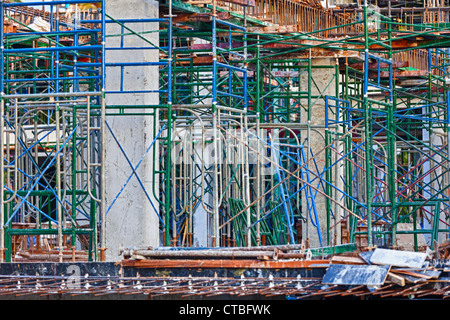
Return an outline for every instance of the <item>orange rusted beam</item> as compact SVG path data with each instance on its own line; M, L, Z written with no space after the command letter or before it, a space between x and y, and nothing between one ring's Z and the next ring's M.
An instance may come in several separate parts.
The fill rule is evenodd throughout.
M271 260L267 261L253 260L231 260L233 259L223 260L195 259L159 259L133 260L126 259L121 261L122 267L153 268L240 268L238 269L253 268L275 269L284 268L325 268L330 262L330 260Z

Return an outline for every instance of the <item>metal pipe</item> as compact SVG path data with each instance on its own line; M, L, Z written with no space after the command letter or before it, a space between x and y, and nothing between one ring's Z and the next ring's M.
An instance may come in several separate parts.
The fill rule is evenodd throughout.
M56 160L56 181L57 199L58 197L57 204L58 228L58 242L59 258L59 262L62 262L63 241L62 228L63 219L62 218L62 214L63 214L60 201L61 197L61 154L58 154ZM61 137L60 128L60 116L58 104L56 104L55 109L56 131L56 146L57 150L60 150L60 135Z
M144 250L126 250L122 253L124 257L142 256L146 258L158 258L162 259L173 258L180 258L184 257L191 258L213 258L217 259L226 258L234 258L255 259L265 257L276 258L276 251L271 250L269 251L258 250L244 251L232 251L209 249L211 250L186 250L166 251Z
M4 99L1 99L0 104L0 262L4 262L5 258L4 253L5 255L5 227L4 229L5 214L4 195L3 195L5 188L5 182L4 177L5 179L4 164L5 156L4 152L5 144L5 127L4 114L5 103ZM3 8L0 4L0 9L3 13ZM3 30L3 25L0 26Z

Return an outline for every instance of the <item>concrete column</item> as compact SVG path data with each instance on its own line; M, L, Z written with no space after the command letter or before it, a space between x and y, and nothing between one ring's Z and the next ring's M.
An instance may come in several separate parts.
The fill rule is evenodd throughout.
M159 207L153 193L153 183L158 188L159 183L152 178L153 166L153 150L145 154L154 138L154 120L152 116L140 116L107 116L107 122L131 163L135 167L143 159L136 172L141 182L134 175L124 189L123 187L132 173L132 169L126 158L120 149L111 132L107 128L106 139L106 207L110 208L106 218L106 261L115 261L122 260L117 251L121 245L125 247L144 246L156 246L160 245L159 220L154 207ZM157 90L159 86L159 72L157 66L126 66L121 77L121 67L106 67L106 91L114 91L121 90L121 78L123 77L123 91ZM106 13L115 19L159 18L159 5L157 1L140 0L107 0L106 5ZM159 50L111 50L106 52L106 63L131 62L157 62L159 58ZM159 93L122 93L120 94L106 94L106 105L157 105L159 101ZM106 47L119 47L122 40L125 47L150 47L151 44L134 35L128 35L122 38L118 37L106 38ZM137 32L158 30L159 23L130 23L125 25ZM123 30L119 24L107 24L106 31L107 35L126 33L131 31ZM159 34L156 32L142 35L157 46ZM153 206L144 191L144 187L152 202Z
M306 146L310 146L309 158L314 157L316 161L311 160L308 165L310 172L310 179L314 180L311 184L313 187L312 192L318 218L316 222L314 213L311 210L311 216L308 212L308 207L306 197L304 191L302 194L302 212L304 216L308 214L308 226L302 228L304 242L308 237L310 248L320 247L319 234L317 228L313 225L318 223L323 246L327 246L327 216L326 197L320 193L324 193L325 181L323 181L321 185L318 176L325 180L325 174L322 175L325 166L325 157L326 153L322 150L325 145L325 128L314 128L309 131L310 138L309 143L304 141L308 136L307 130L302 131L301 136L301 143ZM310 87L312 97L310 109L311 115L311 126L325 126L325 95L335 96L336 83L334 66L335 59L312 59L312 65L311 76L313 80ZM301 91L308 91L308 72L303 72L301 76ZM333 185L337 185L341 190L343 187L339 178L333 173L332 181ZM339 206L337 208L332 202L332 209L335 215L337 222L341 210ZM333 188L333 196L334 200L342 198L342 194L338 193L338 195ZM306 111L301 117L301 122L305 123L308 121ZM340 238L340 228L334 229L339 233L336 237L339 242ZM302 104L308 106L308 99L302 99ZM330 68L314 68L314 66L330 66ZM332 163L336 160L336 153L332 157ZM333 170L337 170L340 174L342 170L337 167ZM311 202L309 199L309 205L311 209ZM336 150L340 145L335 145ZM331 223L333 226L334 222L332 219ZM305 155L307 151L305 148ZM320 192L315 191L318 189Z

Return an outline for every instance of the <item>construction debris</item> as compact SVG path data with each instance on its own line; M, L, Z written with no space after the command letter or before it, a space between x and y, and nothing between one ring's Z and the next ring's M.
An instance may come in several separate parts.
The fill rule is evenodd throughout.
M322 281L323 284L340 285L361 285L374 286L376 285L381 286L385 281L390 269L390 266L377 266L371 265L367 266L359 265L346 265L332 264L328 269Z
M403 267L418 268L422 267L427 256L426 253L395 250L384 249L380 248L376 248L370 257L370 263L373 264L386 265L390 265L398 267Z
M47 21L44 20L40 17L36 17L33 22L33 23L27 26L31 31L38 32L48 32L51 30L50 25Z
M331 259L331 265L327 270L321 283L329 285L339 285L339 287L334 287L335 290L341 289L342 295L348 296L351 291L355 295L366 295L370 294L382 297L400 296L405 297L417 292L420 286L420 296L431 295L439 296L444 299L450 296L450 286L446 285L450 280L448 276L448 265L450 265L450 261L446 260L441 261L429 260L427 253L411 252L378 248L372 250L358 253L362 259L353 264L348 260L343 264L333 264L339 259ZM351 286L349 287L344 290L344 286ZM357 291L355 286L360 286ZM366 264L360 264L363 260Z
M262 288L268 279L252 279L252 283L260 288L253 287L252 294L268 296L276 295L289 297L293 299L356 297L365 297L382 298L387 297L410 298L413 294L418 297L433 295L435 297L444 299L450 296L450 286L446 285L449 281L450 260L436 260L428 253L375 248L369 251L361 251L350 243L345 249L341 245L339 253L329 254L330 248L322 248L321 252L317 249L304 249L300 254L298 245L274 246L239 248L194 249L182 248L152 248L124 249L122 265L143 270L150 268L165 268L178 269L182 267L190 269L199 268L205 270L217 268L245 270L257 268L261 270L275 268L303 272L309 269L323 270L322 277L309 280L302 278L302 288L293 290L288 282L276 279L280 284L276 289ZM242 296L243 292L237 289L232 289L223 284L227 294ZM200 292L187 294L192 295L212 294L212 288L204 288ZM151 290L155 294L162 294L154 289ZM216 284L224 279L216 278ZM178 293L187 291L173 289ZM312 259L313 252L317 260ZM214 295L221 295L217 290ZM208 259L199 261L202 257ZM232 282L231 278L226 280Z

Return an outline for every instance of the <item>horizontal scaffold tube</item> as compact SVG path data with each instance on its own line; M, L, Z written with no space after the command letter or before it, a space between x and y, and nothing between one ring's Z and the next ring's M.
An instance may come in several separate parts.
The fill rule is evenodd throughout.
M223 250L206 249L204 250L178 250L174 251L164 250L124 250L123 254L125 258L141 256L145 258L178 258L182 257L195 258L236 258L253 259L257 258L268 257L276 259L276 251L264 251L260 250L254 251L245 251Z

